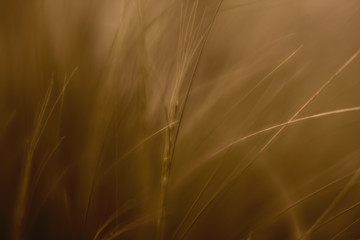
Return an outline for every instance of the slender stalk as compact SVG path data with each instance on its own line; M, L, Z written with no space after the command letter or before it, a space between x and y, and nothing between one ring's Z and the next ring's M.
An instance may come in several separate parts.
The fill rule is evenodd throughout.
M179 93L182 86L182 77L186 68L186 61L191 61L191 56L187 58L185 57L183 64L183 68L179 70L180 77L177 78L170 105L168 117L170 121L175 121L177 116L179 114L179 122L176 130L174 127L168 128L164 149L161 174L160 199L160 207L157 224L158 226L158 239L162 240L164 236L166 204L165 201L170 173L175 151L176 144L177 140L187 103L190 91L198 70L199 64L204 51L204 49L211 31L216 18L224 0L220 0L213 16L210 22L210 24L205 33L204 38L201 42L201 47L197 43L195 48L200 47L199 53L195 61L195 66L191 76L190 80L180 112L178 113L179 107ZM184 46L181 50L186 51L186 40L191 38L195 19L188 21L189 32L185 30L185 35ZM198 1L196 1L190 14L190 18L195 18L195 14Z

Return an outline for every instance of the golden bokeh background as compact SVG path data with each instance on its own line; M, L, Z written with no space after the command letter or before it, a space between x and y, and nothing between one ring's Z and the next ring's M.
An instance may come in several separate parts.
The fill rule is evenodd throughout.
M0 0L0 239L24 240L37 239L159 239L238 239L243 240L274 239L360 239L360 30L360 2L356 0L109 0L98 1L71 0Z

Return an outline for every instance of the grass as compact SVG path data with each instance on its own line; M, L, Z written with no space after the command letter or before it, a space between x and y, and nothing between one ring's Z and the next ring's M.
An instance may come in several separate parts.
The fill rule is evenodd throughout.
M197 0L173 1L136 0L91 2L87 1L37 1L25 3L5 0L0 3L0 188L2 194L0 208L0 239L26 240L37 239L92 239L96 240L135 239L350 239L359 239L360 196L357 190L359 185L360 100L359 41L359 3L315 0L297 1L272 0L268 1Z

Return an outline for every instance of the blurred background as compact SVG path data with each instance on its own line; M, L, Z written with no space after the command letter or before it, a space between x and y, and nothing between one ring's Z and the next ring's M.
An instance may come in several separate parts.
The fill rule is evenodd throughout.
M337 1L333 0L142 0L103 1L37 0L31 1L1 0L0 8L0 239L252 239L360 239L360 194L359 190L360 144L360 2L356 0Z

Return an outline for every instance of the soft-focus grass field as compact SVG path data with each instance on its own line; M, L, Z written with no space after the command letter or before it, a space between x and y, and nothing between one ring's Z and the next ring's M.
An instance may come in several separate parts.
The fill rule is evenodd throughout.
M292 239L360 239L360 2L356 0L114 0L93 1L77 0L1 0L0 8L0 239L22 240L63 239L85 240L90 239L154 239L158 240L199 239L281 240Z

